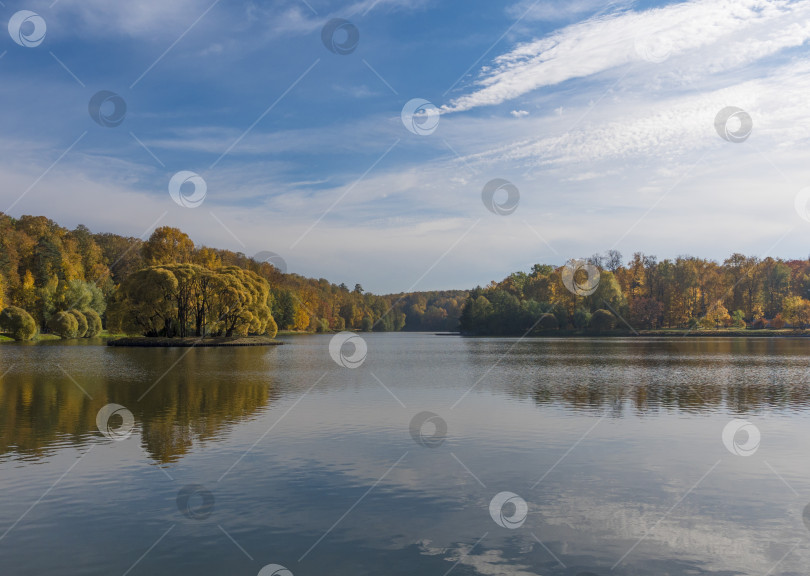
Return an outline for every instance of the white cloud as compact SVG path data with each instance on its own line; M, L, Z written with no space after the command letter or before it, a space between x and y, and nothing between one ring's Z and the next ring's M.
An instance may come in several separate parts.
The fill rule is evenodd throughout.
M776 53L786 48L800 45L810 38L810 2L779 0L694 0L642 12L627 11L614 15L595 18L563 28L544 38L520 45L495 59L493 65L485 69L473 92L455 99L443 108L448 112L461 112L482 106L495 105L511 100L543 87L557 85L569 80L597 75L632 63L638 66L652 65L643 59L658 61L668 55L669 73L679 80L691 76L726 72ZM682 70L677 68L678 63L690 65Z
M564 28L543 41L521 45L497 60L486 86L456 101L472 107L520 93L522 98L494 114L447 114L431 137L412 136L404 130L397 112L340 118L326 126L287 130L259 124L211 174L206 174L210 196L199 210L181 210L170 202L160 173L144 151L120 132L129 147L123 154L104 149L88 154L91 136L54 168L12 212L44 214L68 226L84 223L95 229L137 235L168 209L164 223L186 229L197 242L253 253L269 249L283 255L295 272L363 285L376 293L407 289L442 253L463 238L416 288L468 287L488 282L535 262L559 263L609 248L615 243L625 252L644 250L669 258L686 252L720 259L734 251L806 257L802 223L793 212L793 195L810 181L805 155L810 127L805 101L810 89L810 65L804 59L769 59L766 64L742 67L807 39L809 2L755 2L725 0L713 4L689 2L643 13L629 12ZM71 142L36 144L0 141L0 208L6 208ZM187 152L201 154L203 169L239 137L245 127L206 125L137 135L166 162ZM507 219L489 214L481 203L481 187L491 178L507 178L521 189L519 211ZM743 144L727 144L714 132L714 114L727 105L741 106L754 117L754 134ZM652 54L669 56L659 64L640 60L636 39L640 30L659 31L651 37L672 39L667 52L652 43ZM538 82L564 81L573 74L589 76L573 89L530 92ZM398 137L403 140L379 165L347 193L350 186ZM345 196L294 250L290 245L345 192ZM211 210L240 238L238 242L210 216ZM775 247L774 243L792 226L796 229Z
M520 18L527 21L560 21L565 20L588 13L599 13L617 9L624 5L632 4L632 0L623 2L600 0L568 0L564 2L554 1L523 0L507 8L507 14L514 18Z
M810 126L802 96L810 90L810 64L800 61L774 68L767 77L743 81L727 88L674 94L670 93L651 95L620 94L610 97L586 112L589 116L571 129L567 119L548 117L536 120L529 127L542 136L520 138L466 158L466 162L508 163L543 168L558 168L584 162L593 163L633 158L656 160L684 157L689 154L712 149L723 144L714 128L715 117L722 108L731 105L741 107L754 118L754 133L750 140L770 149L788 150L807 143ZM753 150L739 149L737 153L748 154ZM578 110L573 116L583 116Z

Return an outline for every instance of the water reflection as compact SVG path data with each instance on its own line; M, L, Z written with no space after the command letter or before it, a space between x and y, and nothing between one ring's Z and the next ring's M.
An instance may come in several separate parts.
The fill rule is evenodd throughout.
M82 445L97 434L95 416L102 406L115 401L133 411L145 451L158 463L177 462L195 443L217 438L234 424L252 417L285 394L274 378L275 351L249 348L227 350L110 349L81 342L77 345L1 346L0 372L7 371L0 384L0 453L35 459L64 444ZM810 377L807 369L810 341L803 339L691 339L667 340L534 339L518 342L508 339L462 340L468 364L475 370L460 384L461 388L509 354L480 385L519 399L530 399L539 406L559 406L569 411L609 412L612 417L622 417L628 409L639 415L666 410L700 413L724 410L741 413L769 410L799 410L810 406ZM441 339L437 345L459 346L457 339Z
M764 410L798 410L810 406L810 340L804 338L788 339L733 339L686 338L682 339L609 339L501 341L472 342L468 346L473 361L481 365L494 362L512 346L508 360L491 378L493 385L518 398L531 398L539 405L559 405L567 409L591 411L609 410L618 417L628 408L640 414L670 409L695 413L727 410L740 413L757 412Z
M689 341L673 346L667 341L464 339L409 335L368 334L369 357L361 369L342 369L328 355L329 336L304 337L280 349L130 350L88 346L0 346L0 414L0 489L5 496L0 530L0 564L12 574L232 574L253 576L267 563L283 564L297 576L411 573L510 576L761 574L792 576L805 573L810 557L802 514L810 497L806 362L806 341ZM96 431L95 413L111 401L133 411L137 428L130 439L114 443ZM723 445L722 431L738 411L761 430L761 447L749 457L735 456ZM505 491L527 502L526 522L513 530L492 519L492 498Z
M264 372L257 379L255 369L263 356L239 350L212 359L199 356L202 365L191 358L182 358L183 350L155 351L161 357L158 361L145 357L144 351L128 351L124 354L98 347L49 349L55 358L45 358L42 349L27 347L6 368L7 372L0 383L0 455L11 454L25 459L40 458L64 444L83 445L98 435L96 416L101 408L110 403L122 404L133 413L144 450L157 463L175 462L190 450L194 444L221 436L229 426L250 418L271 403L279 395L271 377ZM164 372L172 366L172 360L178 361L170 375ZM70 358L64 350L73 350L77 357Z

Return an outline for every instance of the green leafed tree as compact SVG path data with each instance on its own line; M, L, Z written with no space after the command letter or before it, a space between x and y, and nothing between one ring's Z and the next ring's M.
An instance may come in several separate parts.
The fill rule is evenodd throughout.
M75 316L69 312L59 311L52 316L48 322L48 327L52 333L57 335L61 338L65 339L76 338L78 331L78 322Z
M108 324L112 330L149 336L177 337L215 335L229 336L266 333L273 315L267 303L269 298L269 284L256 273L231 265L214 271L195 264L177 264L150 267L133 274L119 287L108 313Z
M64 310L74 309L79 310L93 309L99 314L103 314L106 309L106 303L104 295L101 289L94 283L75 279L61 284L58 297L57 308Z
M275 338L278 332L278 327L275 321L272 316L268 320L265 331L265 334L271 338ZM328 330L328 324L327 327Z
M81 311L74 309L67 311L76 318L77 322L77 326L76 337L81 338L85 337L88 330L88 322L86 317Z
M176 228L165 226L156 229L142 247L142 256L147 265L168 265L180 263L188 263L192 261L195 247L193 242L188 235Z
M32 316L23 309L11 306L4 309L0 313L0 331L9 334L14 340L21 341L26 341L30 340L36 335L37 331L36 323Z
M149 336L174 336L176 331L173 327L173 323L177 317L175 294L179 284L174 274L162 267L149 267L132 274L120 285L108 310L108 325L112 331Z
M576 310L573 316L573 326L578 330L585 330L589 325L592 317L591 313L584 309L581 308Z
M810 324L810 301L798 296L791 296L784 299L783 306L783 316L784 320L791 324L794 329L803 329Z
M590 325L591 329L597 332L604 332L613 330L616 326L617 320L616 316L609 311L604 309L599 309L594 312L592 316Z
M93 338L97 336L101 333L103 328L102 323L102 319L96 311L92 309L87 309L83 311L83 313L86 319L88 327L84 337L89 338Z

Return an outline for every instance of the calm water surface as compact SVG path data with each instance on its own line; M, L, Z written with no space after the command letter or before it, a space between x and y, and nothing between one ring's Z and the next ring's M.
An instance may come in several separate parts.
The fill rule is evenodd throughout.
M120 349L93 344L0 345L0 571L10 575L255 575L267 564L284 565L293 575L582 575L809 574L810 536L802 516L810 497L810 339L623 340L467 339L419 334L367 334L368 357L359 369L342 368L329 357L329 336L293 337L282 348ZM98 430L96 415L109 402L123 405L135 416L133 434L118 442ZM528 504L524 523L515 497L500 511L517 526L501 527L489 512L492 499L506 491ZM742 457L723 445L722 431L736 417L752 424L733 438ZM414 440L411 421L424 410L434 413Z

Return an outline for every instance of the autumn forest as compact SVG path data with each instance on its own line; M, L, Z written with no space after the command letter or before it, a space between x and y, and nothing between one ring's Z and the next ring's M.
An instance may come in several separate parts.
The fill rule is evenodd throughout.
M275 336L278 330L306 332L363 331L458 331L470 335L515 335L537 333L609 333L648 330L801 329L810 324L810 262L733 254L722 262L687 256L661 260L638 252L625 260L618 251L596 254L585 261L599 276L591 291L579 292L565 285L565 267L537 264L529 272L517 272L498 282L468 290L379 295L365 292L359 283L352 287L282 272L269 262L259 261L237 252L196 245L188 235L173 227L159 227L145 240L108 233L94 233L82 225L71 231L42 216L0 216L0 331L22 341L43 333L68 338L97 336L102 332L168 337L264 334Z

